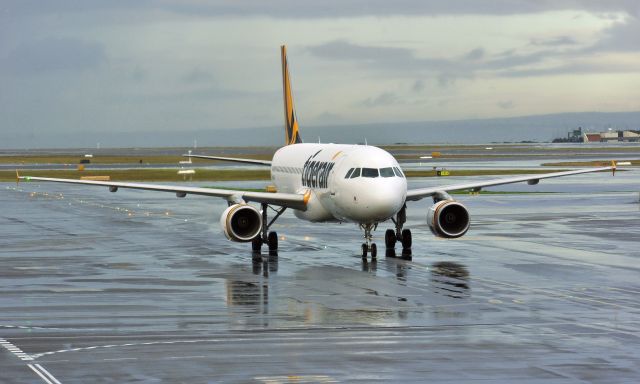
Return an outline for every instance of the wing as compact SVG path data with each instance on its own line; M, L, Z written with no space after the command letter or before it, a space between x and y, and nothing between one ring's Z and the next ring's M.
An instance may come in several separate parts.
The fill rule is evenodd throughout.
M244 163L258 165L271 166L271 161L251 159L239 158L235 158L215 156L196 155L188 154L184 154L183 157L196 158L206 159L213 160L219 160L224 161Z
M86 180L53 178L22 176L18 176L18 180L33 181L39 181L65 183L100 186L108 187L111 192L115 192L120 188L134 189L167 192L171 192L175 193L177 197L184 197L189 194L223 198L232 203L253 202L270 204L304 211L310 196L310 192L303 194L283 193L253 192L234 190L229 190L195 187L186 187L162 185L138 183L114 182L109 182Z
M449 185L426 188L408 190L406 200L409 201L416 201L426 197L432 196L442 192L447 192L463 190L469 190L478 191L485 187L509 184L522 182L526 182L531 185L535 185L542 179L568 176L573 175L611 170L615 173L616 166L614 161L611 166L580 170L550 173L507 178L502 178L476 182Z

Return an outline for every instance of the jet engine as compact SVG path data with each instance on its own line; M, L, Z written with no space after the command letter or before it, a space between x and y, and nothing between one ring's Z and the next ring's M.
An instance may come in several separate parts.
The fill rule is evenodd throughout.
M255 208L246 204L235 204L228 207L222 214L220 221L225 236L230 240L238 242L247 242L259 235L262 228L262 214Z
M453 200L441 200L432 205L429 209L427 215L427 222L432 232L438 237L451 238L461 237L468 231L470 223L470 217L467 209L460 203Z

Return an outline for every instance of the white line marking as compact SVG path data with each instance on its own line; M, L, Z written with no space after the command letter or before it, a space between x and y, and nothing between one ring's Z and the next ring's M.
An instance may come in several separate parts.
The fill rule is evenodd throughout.
M34 365L28 364L28 367L31 369L48 384L55 384L46 378L44 375L44 374L37 370L38 369L33 366Z
M54 376L43 367L39 364L35 364L35 367L39 368L41 371L53 381L53 383L57 384L61 384Z
M138 358L111 358L109 359L101 359L104 361L117 361L134 360L138 360Z
M306 375L302 376L296 375L291 375L289 376L264 376L254 377L255 380L261 381L266 384L273 384L296 383L337 383L338 381L329 376L323 375Z
M0 324L0 328L17 329L26 329L39 330L43 330L60 329L58 328L40 327L24 326L14 325Z
M34 360L32 356L29 355L24 352L19 348L12 343L6 340L7 339L0 338L0 345L6 349L10 352L15 356L24 361L30 361Z
M5 339L0 338L0 345L9 351L15 356L24 361L32 361L35 359L33 357L24 352L19 348L10 342ZM32 370L48 384L62 384L55 377L39 364L28 364L28 367Z

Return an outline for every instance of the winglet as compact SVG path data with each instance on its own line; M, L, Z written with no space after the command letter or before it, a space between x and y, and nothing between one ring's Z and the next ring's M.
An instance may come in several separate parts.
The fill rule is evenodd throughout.
M615 176L615 172L617 167L616 161L614 160L613 159L611 163L612 171L612 175Z

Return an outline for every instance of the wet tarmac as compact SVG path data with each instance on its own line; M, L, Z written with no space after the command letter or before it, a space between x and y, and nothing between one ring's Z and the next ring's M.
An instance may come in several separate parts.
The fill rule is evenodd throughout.
M217 224L225 202L201 197L178 199L169 194L122 190L114 194L102 189L49 184L0 184L0 383L310 383L355 382L637 383L640 379L640 181L637 170L615 175L587 175L551 180L535 186L515 185L508 190L566 192L570 193L457 196L472 213L472 228L465 237L455 240L434 239L424 223L429 200L409 205L409 223L415 240L410 259L399 252L364 261L359 257L360 231L352 224L311 224L300 222L289 211L273 226L281 236L279 253L254 262L248 244L226 242ZM410 180L415 188L442 183L442 179ZM385 224L376 231L376 241L382 246ZM229 183L249 188L256 183Z

